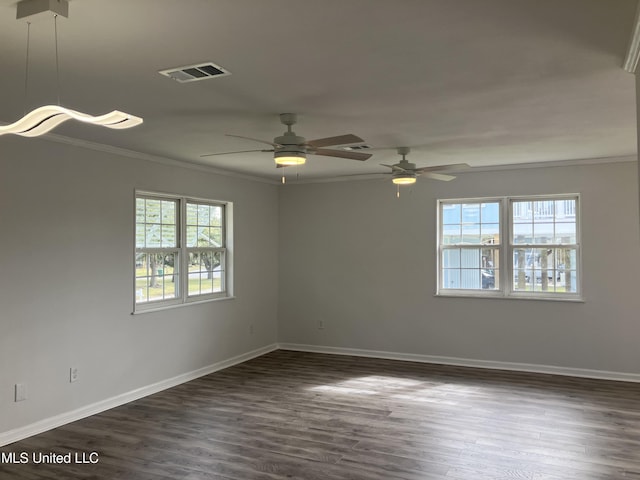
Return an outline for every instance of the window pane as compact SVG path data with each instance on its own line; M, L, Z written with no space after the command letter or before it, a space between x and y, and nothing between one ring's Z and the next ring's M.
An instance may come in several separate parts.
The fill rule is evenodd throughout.
M176 211L177 202L173 200L163 200L144 198L136 198L136 248L148 248L173 247L177 246Z
M160 225L156 224L146 224L146 231L145 246L151 248L156 248L161 246L160 237Z
M162 224L176 224L176 217L175 213L176 209L176 205L174 201L162 201Z
M460 278L460 288L465 289L481 289L480 269L461 269Z
M190 296L206 294L223 291L224 287L223 282L223 272L222 268L223 252L218 252L196 251L189 254L188 294Z
M480 223L480 203L475 203L473 204L462 204L462 223Z
M575 280L576 276L576 270L574 264L577 254L575 249L550 248L546 249L514 249L514 283L513 287L515 291L532 291L552 293L559 293L576 292Z
M534 243L552 243L554 238L554 223L538 223L536 222L533 227L534 229Z
M143 223L137 223L136 226L136 248L143 248L145 245L145 224Z
M443 249L443 255L442 266L445 268L460 268L460 249Z
M484 223L492 223L497 224L500 220L500 202L492 202L490 203L481 203L481 221L484 225Z
M139 223L144 223L145 221L145 199L141 198L136 198L136 222Z
M218 248L223 246L222 233L222 229L219 227L212 227L209 231L209 236L211 244L210 246Z
M223 238L224 234L222 223L224 207L219 205L187 203L187 218L188 222L187 231L187 247L191 248L198 247L213 247L218 248L224 246Z
M198 214L197 205L191 203L187 203L187 217L186 221L187 225L197 225Z
M571 221L575 222L576 216L576 201L573 199L566 200L559 200L555 202L555 215L556 221Z
M514 244L524 244L533 243L533 225L530 223L519 223L521 224L514 223L513 226L513 240L512 240Z
M485 269L481 270L481 289L491 289L496 290L500 288L500 272L497 268L495 269Z
M173 253L168 254L142 254L136 255L136 303L142 303L173 298L177 296L178 290L176 287L178 279L178 271L176 267L177 254Z
M461 204L442 204L442 223L446 225L447 224L461 224Z
M480 234L480 224L467 224L462 226L462 242L469 244L479 244L481 239Z
M500 244L499 224L495 223L491 223L485 224L484 222L481 226L481 238L482 244Z
M577 243L576 226L575 221L571 222L566 222L556 223L555 228L555 243L573 244Z
M161 240L162 247L176 247L177 245L176 233L176 229L175 225L162 225L162 242Z
M221 206L211 206L210 209L210 225L213 226L217 226L221 227L222 225L222 210L223 210Z
M177 299L185 300L187 296L225 292L225 251L212 251L224 247L226 233L224 224L225 206L221 204L190 202L182 199L162 198L154 198L151 193L148 197L142 196L136 197L135 258L135 303L140 304ZM179 268L179 263L185 253L187 261L184 277ZM181 292L183 283L187 285L186 292ZM180 237L184 230L185 234L184 242ZM185 211L184 220L181 213Z
M195 247L197 244L197 226L187 226L186 231L186 241L187 247Z
M576 200L571 198L566 200L544 200L532 202L513 202L512 206L513 224L513 244L536 243L558 243L573 244L577 243L576 218ZM525 210L530 208L529 213L525 215Z
M514 249L513 254L513 272L514 290L521 291L526 290L527 279L526 278L526 271L531 255L528 256L527 249Z
M461 249L445 249L443 252L443 284L442 288L459 289L494 289L499 287L498 277L499 249L497 248L478 249L474 248L463 248Z
M443 245L460 244L500 244L499 220L500 202L490 202L486 203L442 204L441 241Z
M501 290L505 287L500 281L501 273L500 262L504 252L500 246L502 229L509 229L510 244L514 247L512 257L507 259L507 271L512 273L512 285L505 290L505 294L514 291L547 294L577 293L579 289L577 262L579 239L577 229L577 198L563 198L550 196L546 198L533 198L529 200L509 200L511 219L501 219L502 201L468 202L441 204L440 245L441 289ZM484 247L475 248L469 247L477 244ZM459 248L447 248L452 245L459 245Z
M477 248L473 248L471 249L461 249L461 268L481 268L481 250Z
M443 238L442 240L443 244L456 244L461 243L462 239L461 233L461 229L460 225L444 225L443 228Z
M524 201L514 201L512 204L513 223L531 223L532 219L532 202Z
M539 222L553 220L554 218L554 211L555 201L544 200L542 201L537 201L533 202L534 222Z
M442 288L447 289L460 289L460 269L443 269L443 281Z
M209 212L210 210L209 205L198 205L198 220L197 224L205 226L204 225L208 226L210 221L210 217Z
M146 199L145 204L146 202L146 223L160 223L160 218L161 202L160 200Z

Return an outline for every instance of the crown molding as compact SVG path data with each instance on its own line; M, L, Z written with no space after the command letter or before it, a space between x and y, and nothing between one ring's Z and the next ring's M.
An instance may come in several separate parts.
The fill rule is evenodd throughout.
M623 69L630 73L636 74L638 63L640 59L640 5L639 5L636 12L632 34L630 38L626 56L623 65Z
M50 141L87 149L116 155L141 160L148 161L165 165L193 170L213 174L273 185L280 185L280 182L272 179L230 171L196 163L155 155L140 152L90 141L74 138L52 133L48 133L39 137L37 139Z
M281 181L252 175L244 174L197 163L144 153L127 149L51 133L47 133L37 139L51 141L125 157L148 161L165 165L193 170L255 182L285 187L290 184L282 185ZM489 165L473 167L468 171L456 171L455 175L500 170L511 170L601 164L631 162L638 161L638 155L622 155L624 156L600 157L520 163L499 165ZM354 175L343 175L297 180L293 183L297 185L304 184L344 182L371 180L379 180L383 172L372 172ZM638 27L638 44L640 49L640 27Z
M526 169L577 166L634 162L638 161L638 156L634 155L626 155L622 156L602 157L548 161L506 164L502 165L495 165L473 166L468 170L457 170L453 172L457 176L473 173L495 171L517 170ZM302 180L297 180L295 184L333 183L340 182L375 180L380 180L384 173L379 172L377 173L366 173L354 175L347 175L331 177L315 178L310 178ZM447 169L443 169L441 173L447 173Z

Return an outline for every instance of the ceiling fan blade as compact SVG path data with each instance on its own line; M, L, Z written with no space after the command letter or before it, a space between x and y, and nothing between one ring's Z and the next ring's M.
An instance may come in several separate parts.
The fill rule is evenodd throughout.
M308 153L316 154L314 155L328 156L355 160L364 161L370 158L373 154L367 154L358 152L337 150L329 149L316 149Z
M307 141L306 144L313 147L322 147L355 143L360 143L365 141L358 136L351 134L347 134L345 135L337 136L318 139Z
M205 157L222 155L237 154L241 153L262 152L274 152L274 150L246 150L244 151L237 151L227 152L213 153L200 155L200 157Z
M272 142L259 139L257 139L250 137L242 136L238 135L226 134L226 136L227 136L244 139L262 143L270 145L276 148L281 146Z
M413 173L413 171L411 170L407 170L402 168L397 165L379 164L382 166L384 166L392 169L392 171L397 171L407 173Z
M428 172L422 172L421 176L429 178L436 180L446 181L450 181L456 178L455 176L443 174Z
M443 165L435 166L431 166L419 168L415 169L416 173L430 172L443 170L448 171L454 171L467 170L471 166L463 162L458 164Z

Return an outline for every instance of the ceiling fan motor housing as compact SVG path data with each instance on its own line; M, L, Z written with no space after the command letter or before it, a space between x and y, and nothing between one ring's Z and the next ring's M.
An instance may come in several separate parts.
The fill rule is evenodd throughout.
M304 154L307 152L305 144L306 140L304 137L298 136L293 132L285 132L284 135L274 138L274 143L280 146L276 148L276 153L280 152L299 153Z
M274 159L276 164L289 166L294 165L299 165L305 163L307 150L305 144L305 138L296 135L292 132L287 132L282 136L274 138L274 143L278 145L275 149L274 154Z

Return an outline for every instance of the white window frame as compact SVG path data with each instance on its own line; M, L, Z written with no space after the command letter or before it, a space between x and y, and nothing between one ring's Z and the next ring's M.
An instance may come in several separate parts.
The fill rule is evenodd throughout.
M441 199L437 200L437 249L436 296L448 296L494 298L582 301L582 292L581 229L581 201L580 194L551 194L549 195L538 195ZM498 249L500 281L496 289L452 289L443 287L444 270L442 266L443 252L449 248L476 248L489 247L482 244L467 245L463 244L451 245L444 245L442 241L443 227L443 206L451 204L488 203L491 202L500 202L500 208L499 229L500 233L500 244L489 246ZM558 201L560 200L575 200L576 243L567 244L559 243L545 243L513 244L513 202L528 201ZM531 291L519 291L514 289L514 273L517 269L513 262L514 250L522 248L571 248L576 250L576 259L575 292Z
M232 252L233 226L232 220L233 210L232 202L207 199L164 193L136 190L134 197L134 223L133 294L133 313L142 313L191 304L233 298ZM138 198L173 201L177 202L176 215L176 227L177 243L176 247L164 248L137 247L135 242L136 232L136 220L135 215ZM165 299L138 303L136 296L136 256L141 253L176 253L175 261L179 265L175 289L177 290L175 298ZM187 247L187 203L203 204L222 207L222 234L223 244L219 247ZM221 273L221 291L217 292L193 295L188 294L188 262L190 253L203 251L218 252L222 253Z

